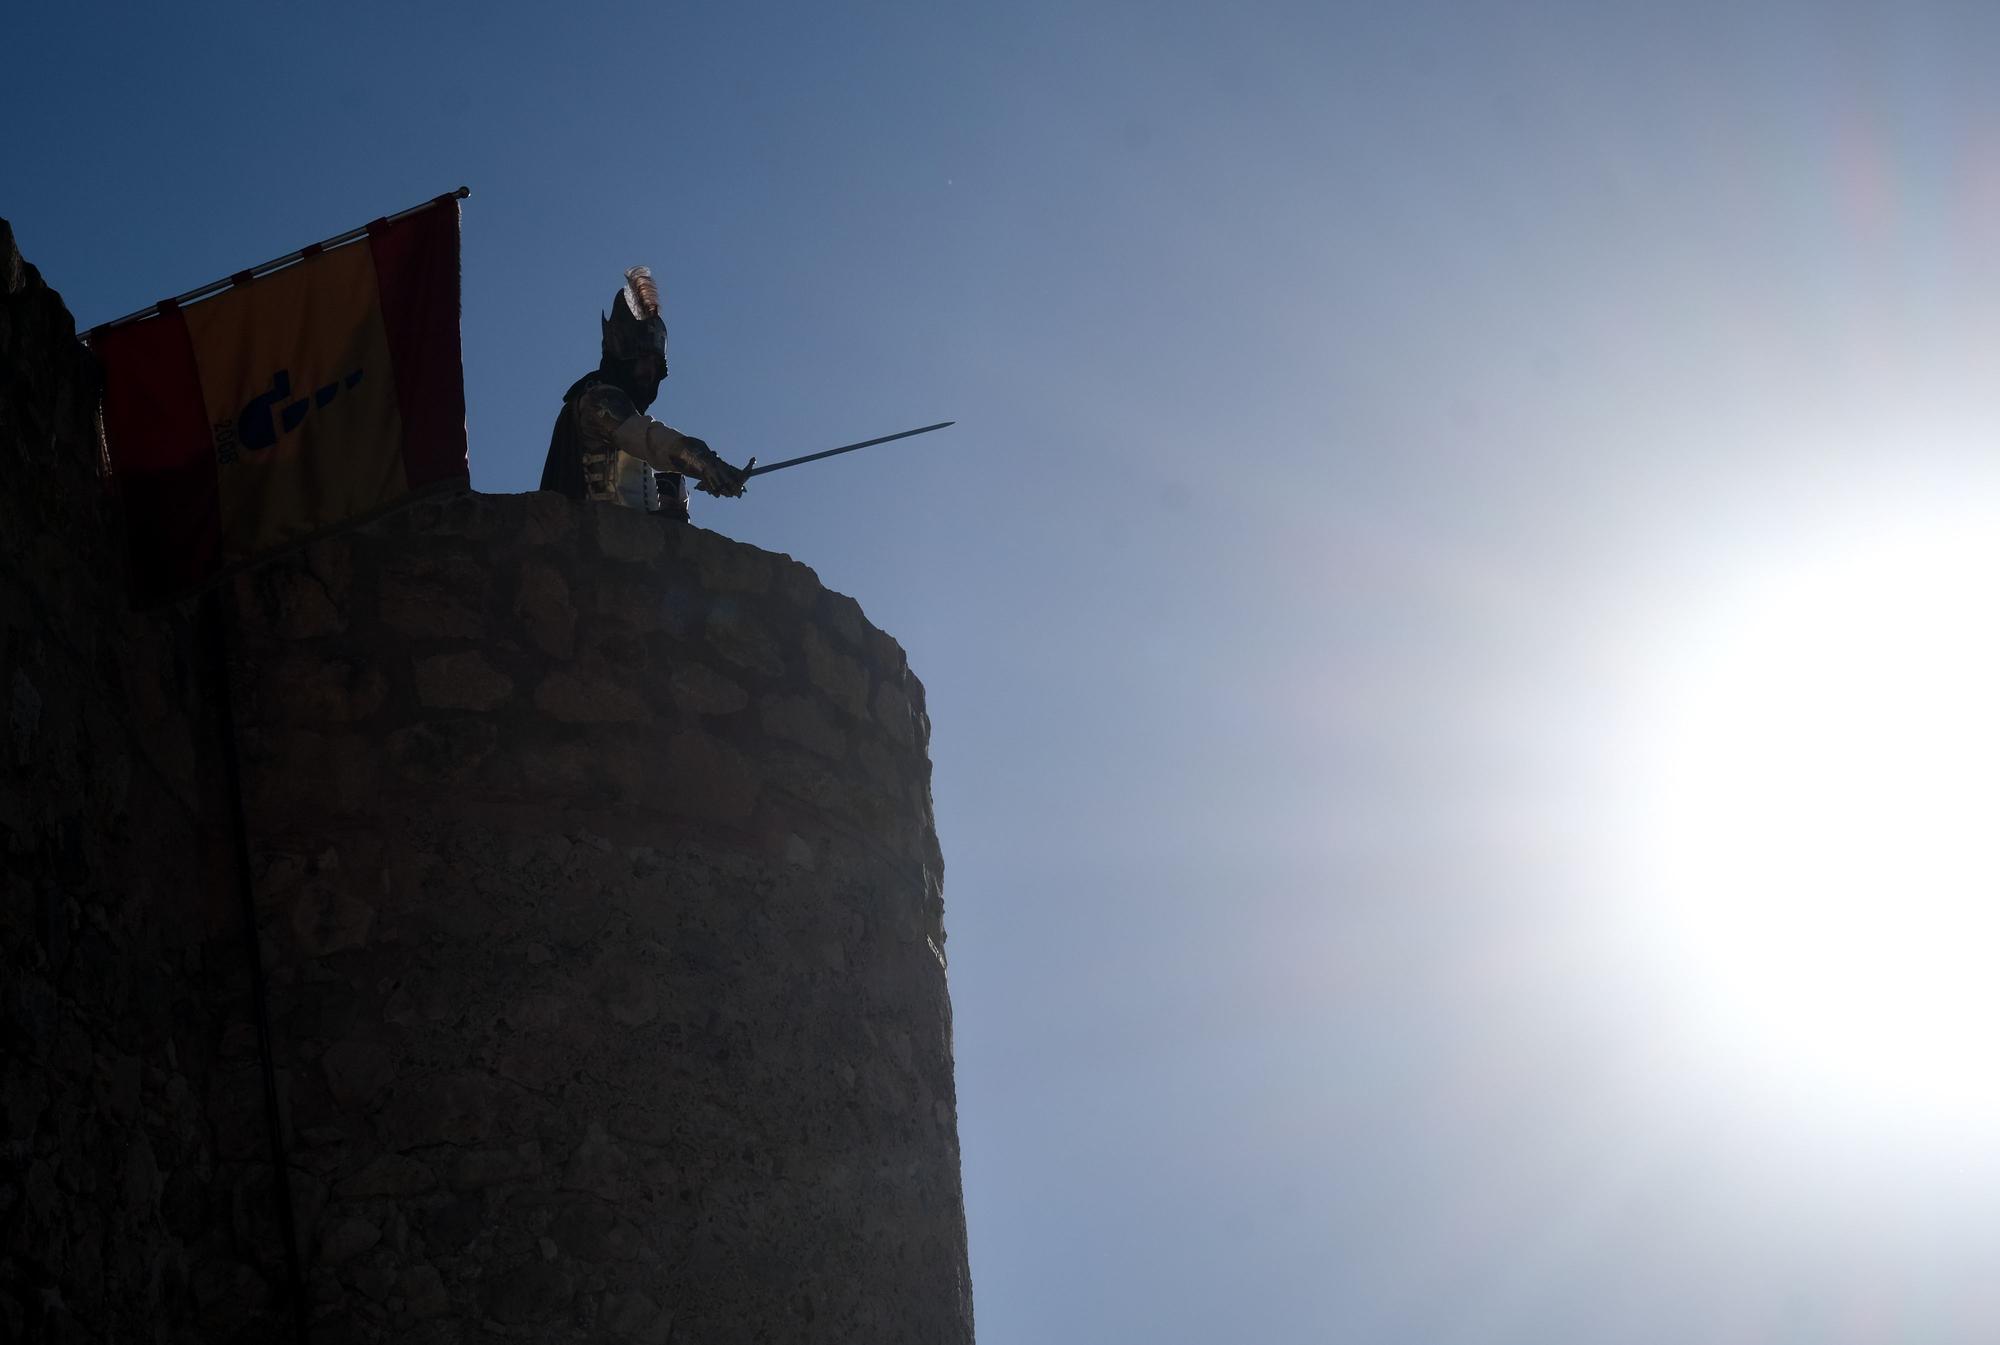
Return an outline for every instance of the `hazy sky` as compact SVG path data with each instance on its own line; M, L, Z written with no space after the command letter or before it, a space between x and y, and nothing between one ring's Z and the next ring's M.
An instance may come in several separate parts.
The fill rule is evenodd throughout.
M63 6L32 1L8 14L0 216L86 326L464 183L464 356L474 485L501 493L534 488L561 390L596 361L597 317L627 264L650 263L667 297L673 373L654 412L733 458L775 459L945 418L955 430L757 481L744 501L694 500L701 524L802 559L904 643L931 696L976 1316L985 1345L1357 1341L1377 1345L1981 1341L2000 1337L2000 1133L1908 1082L1868 1094L1794 1067L1667 949L1676 905L1648 819L1678 674L1762 580L1891 527L2000 523L2000 9L1984 4L1147 4ZM1962 620L1990 628L2000 595L1978 566ZM1990 1079L2000 1058L1983 1028L1952 1069ZM1914 897L1886 890L1867 927L1892 934ZM1863 1006L1909 995L1864 973L1843 993Z

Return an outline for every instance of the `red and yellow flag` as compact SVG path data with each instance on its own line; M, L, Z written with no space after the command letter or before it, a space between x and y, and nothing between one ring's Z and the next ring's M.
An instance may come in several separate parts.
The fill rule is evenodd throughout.
M212 299L93 332L90 341L105 369L104 421L107 446L127 521L136 602L173 596L258 555L374 512L419 489L468 480L459 320L459 218L455 199L443 198L428 209L369 226L364 240L324 250L309 248L296 264L256 278L245 277Z

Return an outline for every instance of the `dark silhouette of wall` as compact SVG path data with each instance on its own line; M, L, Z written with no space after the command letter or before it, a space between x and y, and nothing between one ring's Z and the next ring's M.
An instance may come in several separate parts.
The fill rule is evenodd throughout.
M555 497L459 495L427 502L236 577L224 601L259 933L308 1312L316 1341L971 1340L924 693L898 647L802 565L682 524ZM86 368L59 302L15 261L7 282L0 534L11 733L1 804L8 834L5 1153L0 1173L0 1311L21 1339L285 1339L283 1260L253 1021L202 635L183 614L125 615L94 467Z
M220 740L204 643L183 611L130 615L109 499L97 470L93 372L60 299L18 255L9 226L0 220L0 692L7 704L5 760L0 763L0 829L4 829L4 889L0 891L0 1116L5 1116L0 1175L0 1340L230 1340L256 1320L282 1277L282 1243L269 1236L270 1166L261 1135L243 920L230 883L231 848L216 768Z

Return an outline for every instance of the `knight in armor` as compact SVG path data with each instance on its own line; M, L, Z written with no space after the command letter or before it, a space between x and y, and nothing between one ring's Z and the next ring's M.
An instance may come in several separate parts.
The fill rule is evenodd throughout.
M600 366L575 382L564 395L562 410L555 424L540 486L579 499L609 502L688 519L687 477L694 477L699 489L718 496L742 496L748 474L722 460L703 440L679 432L646 414L667 374L667 328L661 315L658 291L647 267L631 267L603 322Z

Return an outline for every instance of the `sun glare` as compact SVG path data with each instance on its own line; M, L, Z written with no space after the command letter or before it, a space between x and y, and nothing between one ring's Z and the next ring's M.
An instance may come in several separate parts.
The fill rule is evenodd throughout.
M1710 600L1660 659L1641 755L1644 888L1662 949L1712 1025L1762 1062L1871 1107L1992 1116L2000 1107L2000 631L2000 528L1933 520L1853 529L1826 550L1768 564Z

